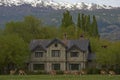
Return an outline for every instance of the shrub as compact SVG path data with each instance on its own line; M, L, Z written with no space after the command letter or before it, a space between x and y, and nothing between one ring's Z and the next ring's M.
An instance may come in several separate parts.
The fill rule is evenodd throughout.
M56 71L56 74L63 74L65 72L61 71Z
M28 72L27 73L27 74L34 75L38 75L49 74L45 71L30 71Z
M96 68L88 68L87 70L88 74L99 74L100 72L100 70Z

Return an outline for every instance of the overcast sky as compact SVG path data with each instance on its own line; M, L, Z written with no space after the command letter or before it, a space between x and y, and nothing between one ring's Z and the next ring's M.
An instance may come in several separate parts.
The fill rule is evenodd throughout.
M120 8L120 0L53 0L57 2L62 2L60 1L65 2L73 3L80 2L93 3L102 4L114 6L118 7L119 6Z

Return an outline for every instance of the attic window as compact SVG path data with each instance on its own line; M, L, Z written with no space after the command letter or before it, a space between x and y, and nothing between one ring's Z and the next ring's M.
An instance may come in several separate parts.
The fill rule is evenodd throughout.
M43 57L43 52L41 52L37 51L36 53L35 51L35 57Z
M70 55L72 57L78 57L79 55L79 53L77 52L71 52Z
M58 45L59 44L55 43L55 47L58 47Z

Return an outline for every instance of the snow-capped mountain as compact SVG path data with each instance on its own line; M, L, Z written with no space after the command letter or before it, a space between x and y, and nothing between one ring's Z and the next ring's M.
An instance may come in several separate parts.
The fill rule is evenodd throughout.
M111 6L101 5L93 4L95 3L90 4L82 2L83 3L75 3L71 4L73 3L60 2L56 2L52 0L0 0L0 6L14 6L12 5L17 6L19 6L24 4L28 4L34 7L52 7L54 9L66 9L70 10L79 9L89 10L100 9L111 9L115 8Z

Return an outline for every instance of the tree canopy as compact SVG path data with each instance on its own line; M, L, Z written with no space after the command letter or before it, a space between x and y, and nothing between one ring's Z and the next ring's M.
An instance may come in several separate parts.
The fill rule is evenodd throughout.
M27 62L27 58L29 53L28 46L23 39L19 37L16 35L11 34L9 35L0 36L0 64L3 64L1 65L0 66L0 67L4 67L4 66L8 67L9 70L10 68L10 66L15 66L12 64L16 64L16 66L23 66L23 62L24 64L26 60Z
M69 11L65 11L63 14L62 22L61 26L64 27L73 26L74 24L73 19L72 21L72 17Z

